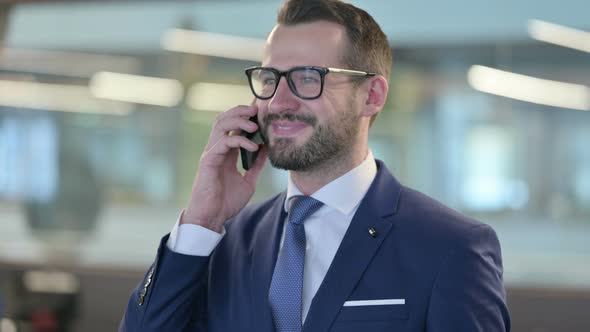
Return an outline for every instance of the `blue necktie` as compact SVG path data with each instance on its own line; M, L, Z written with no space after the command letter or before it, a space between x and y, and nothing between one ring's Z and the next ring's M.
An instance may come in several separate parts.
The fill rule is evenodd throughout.
M272 278L269 294L269 299L275 326L278 332L300 332L302 328L302 296L306 241L305 231L303 223L305 219L311 215L324 204L308 196L296 196L291 198L288 219L288 224L286 228L282 250L279 255Z

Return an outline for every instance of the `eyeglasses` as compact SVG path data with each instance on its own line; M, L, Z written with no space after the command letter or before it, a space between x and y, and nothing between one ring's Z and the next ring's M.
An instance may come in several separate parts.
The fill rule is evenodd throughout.
M367 77L374 76L377 74L359 71L335 68L330 68L310 66L302 66L300 67L295 67L287 71L280 71L273 68L263 67L253 67L245 70L253 94L259 99L267 100L274 96L282 76L286 78L290 90L298 97L304 99L315 99L321 96L324 86L325 76L329 73L334 73L360 77Z

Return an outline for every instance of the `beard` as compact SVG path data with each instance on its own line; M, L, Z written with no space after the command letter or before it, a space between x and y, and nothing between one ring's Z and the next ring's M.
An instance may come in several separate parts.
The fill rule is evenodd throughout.
M263 139L268 149L268 157L272 166L276 168L287 170L305 172L311 171L329 163L337 162L347 155L359 131L359 116L354 112L352 100L345 103L348 107L334 119L325 124L318 124L316 116L296 113L269 113L264 116L263 123ZM275 138L269 143L268 132L273 120L298 121L309 125L314 129L310 138L300 146L296 145L294 138L288 137Z

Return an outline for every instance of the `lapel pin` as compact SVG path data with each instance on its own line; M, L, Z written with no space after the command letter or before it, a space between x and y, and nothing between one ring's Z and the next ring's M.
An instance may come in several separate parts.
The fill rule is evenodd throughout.
M374 238L377 237L378 234L377 233L375 229L371 227L369 227L368 230L369 234Z

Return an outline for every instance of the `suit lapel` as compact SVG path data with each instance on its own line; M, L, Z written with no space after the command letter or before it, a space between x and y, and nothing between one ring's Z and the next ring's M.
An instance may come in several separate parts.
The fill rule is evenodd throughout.
M256 331L269 332L274 331L274 325L268 299L269 288L279 249L279 245L286 213L283 208L286 193L282 193L277 198L273 204L271 209L259 223L255 228L255 233L252 240L253 245L252 254L252 265L251 276L252 292L251 296L252 300L252 308L254 315L253 321L257 322Z
M303 328L303 332L322 331L328 331L344 303L360 279L392 227L401 187L381 161L377 161L378 172L369 190L363 199L347 231L330 267L324 279L313 300ZM370 235L369 228L373 228L378 234L374 237Z

